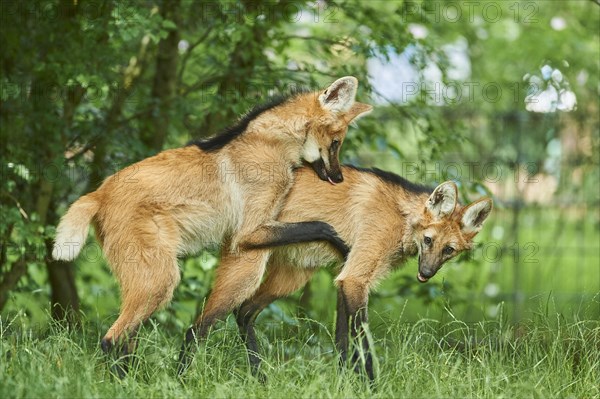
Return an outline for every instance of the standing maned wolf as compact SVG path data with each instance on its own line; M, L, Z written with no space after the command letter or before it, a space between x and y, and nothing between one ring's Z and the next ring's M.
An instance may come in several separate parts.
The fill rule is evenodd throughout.
M109 351L118 343L124 355L134 350L136 329L158 308L169 302L180 279L177 257L197 251L207 245L226 243L222 250L227 256L245 259L245 248L251 245L277 241L307 228L311 240L327 235L327 226L322 223L294 224L291 228L276 222L283 200L293 182L292 170L300 165L302 160L311 163L320 178L333 184L343 180L338 161L338 153L350 122L373 108L355 101L357 81L354 77L343 77L323 91L297 94L253 110L240 121L238 125L211 139L181 148L168 150L134 164L107 178L96 191L82 197L73 204L58 226L53 255L57 260L73 260L85 242L90 221L94 223L97 238L112 269L120 283L122 299L120 316L102 339L102 350ZM209 297L206 308L210 315L211 304L217 303L220 310L237 306L253 294L260 283L264 269L255 268L249 263L235 269L227 261L219 267L215 288Z
M414 184L392 173L344 166L342 170L345 178L343 183L333 187L320 183L309 169L303 168L296 172L295 182L287 197L278 219L281 222L297 222L317 220L329 223L351 249L346 261L336 279L338 290L336 341L343 363L347 359L349 329L353 338L360 337L363 324L367 322L367 306L369 290L396 265L400 265L412 256L419 255L417 280L424 283L435 274L445 262L471 247L473 238L481 229L492 208L492 199L483 198L463 207L457 203L457 186L452 182L441 183L434 191ZM329 244L322 243L292 245L275 249L268 263L266 279L252 298L244 302L237 311L237 321L248 348L248 355L253 372L257 373L260 362L253 323L259 313L270 303L303 287L319 266L342 260ZM371 356L366 337L361 336L366 371L370 379L374 378ZM359 351L355 351L351 363L358 367Z

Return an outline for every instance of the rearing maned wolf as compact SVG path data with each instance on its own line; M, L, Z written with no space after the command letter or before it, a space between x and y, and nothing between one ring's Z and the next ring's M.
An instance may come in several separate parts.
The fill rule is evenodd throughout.
M342 169L345 178L343 183L331 188L315 179L314 174L305 167L297 171L294 185L287 196L278 220L286 223L316 220L328 223L351 248L346 261L335 281L338 288L338 300L336 330L336 342L343 362L348 351L348 331L356 338L360 335L363 323L367 323L367 304L370 289L396 265L402 264L410 257L418 255L419 261L417 280L425 282L434 275L444 263L458 254L472 247L472 240L482 227L492 208L492 199L484 198L465 206L457 205L457 188L453 182L442 183L433 191L410 182L394 174L375 169L367 171L345 165ZM326 242L294 245L275 249L267 267L267 277L253 297L243 303L237 313L237 321L249 349L248 354L253 372L257 372L260 361L253 324L255 319L264 308L276 299L288 295L304 286L319 266L341 261L340 257ZM365 353L365 367L369 378L374 378L367 338L363 336L362 343ZM360 359L356 351L351 359L354 364Z
M107 178L97 190L82 197L73 204L58 226L53 255L57 260L73 260L85 242L89 224L93 220L97 238L121 286L122 303L120 316L102 339L102 348L107 352L118 342L123 345L123 353L129 353L135 345L134 337L140 324L158 308L169 302L180 279L177 256L197 251L207 244L228 243L224 252L244 258L240 253L246 246L275 240L287 231L286 226L274 222L280 210L282 202L293 182L292 169L299 166L303 160L312 164L319 177L334 184L343 180L339 166L338 153L351 121L372 109L370 105L355 102L358 81L353 77L345 77L336 81L324 91L297 94L253 110L240 121L238 125L211 139L181 148L168 150L134 164ZM246 278L255 271L227 270L229 264L222 264L217 273L229 275L240 304L255 291L261 281ZM317 239L323 224L316 223L316 230L309 233L310 239Z

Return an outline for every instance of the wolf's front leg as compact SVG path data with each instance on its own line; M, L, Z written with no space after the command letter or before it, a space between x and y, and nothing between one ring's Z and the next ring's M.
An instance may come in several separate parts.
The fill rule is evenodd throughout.
M372 355L365 329L368 322L368 297L370 289L389 271L391 259L397 245L390 232L378 231L355 243L341 272L335 280L338 287L338 296L336 330L336 342L342 364L346 364L351 336L355 346L351 359L351 363L356 371L360 371L362 363L369 379L373 381L375 376L374 372ZM382 244L377 247L373 246L373 242Z
M318 241L326 241L334 247L345 260L348 256L350 249L344 240L341 239L331 225L324 222L316 221L305 221L307 222L285 223L277 222L266 224L257 229L253 234L244 241L240 243L240 247L245 248L263 248Z
M370 381L374 380L374 376L372 356L364 326L368 323L368 290L366 286L363 282L354 280L346 280L338 282L338 298L336 328L336 345L340 354L340 360L342 365L346 364L349 345L349 334L352 338L353 342L356 346L351 359L351 363L357 373L360 369L360 364L364 362L364 368Z

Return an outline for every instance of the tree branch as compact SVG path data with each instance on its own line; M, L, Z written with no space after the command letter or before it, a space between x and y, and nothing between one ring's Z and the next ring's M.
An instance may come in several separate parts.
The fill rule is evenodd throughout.
M0 192L14 202L19 212L23 218L29 221L29 217L25 210L22 207L18 199L9 193L5 191Z
M310 36L288 35L282 37L279 39L286 40L296 40L311 41L315 41L326 44L333 45L340 45L347 48L351 47L346 44L345 44L343 40L339 40L327 39L319 37Z

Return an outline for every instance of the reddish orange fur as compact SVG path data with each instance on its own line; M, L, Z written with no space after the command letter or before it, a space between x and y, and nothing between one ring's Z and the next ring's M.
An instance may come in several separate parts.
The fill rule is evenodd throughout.
M470 248L476 232L465 233L461 225L461 220L467 207L456 204L452 214L437 220L425 206L430 194L412 192L398 185L383 180L373 174L343 166L344 182L331 188L317 179L309 169L303 168L297 171L294 185L288 195L278 220L282 222L296 222L317 220L329 223L352 250L336 279L338 285L344 284L352 300L366 305L369 290L392 270L394 265L400 265L407 259L418 254L424 232L428 232L436 237L430 256L423 260L429 262L426 266L434 266L436 271L447 260ZM289 272L295 268L312 273L316 268L341 259L333 247L326 243L310 243L293 245L275 249L267 267L270 275L274 276L268 284L262 285L256 293L256 297L281 297L289 294L304 285L286 283L291 278L282 273L276 273L272 269L283 268ZM452 256L444 257L440 254L447 244L452 244L455 250ZM468 206L479 203L492 200L484 198Z
M373 358L369 350L369 341L363 330L368 320L367 304L370 289L396 265L402 264L406 259L420 253L418 280L426 281L450 258L471 247L472 240L491 210L491 199L485 198L464 207L456 204L457 191L455 183L446 182L436 188L433 193L407 190L402 184L382 179L374 173L343 167L344 182L332 188L327 187L305 168L297 171L295 183L288 196L279 217L280 222L300 222L318 220L330 224L351 249L346 261L335 281L338 287L338 296L335 340L342 364L347 361L350 335L363 350L354 350L350 361L357 371L361 362L369 379L374 380ZM244 302L237 312L237 321L247 346L249 361L253 372L259 376L260 358L253 325L254 320L268 304L303 287L318 267L341 260L339 255L329 243L305 243L274 249L267 267L268 277L251 299ZM442 253L451 244L455 251L450 255ZM425 244L425 234L432 240L429 246Z

